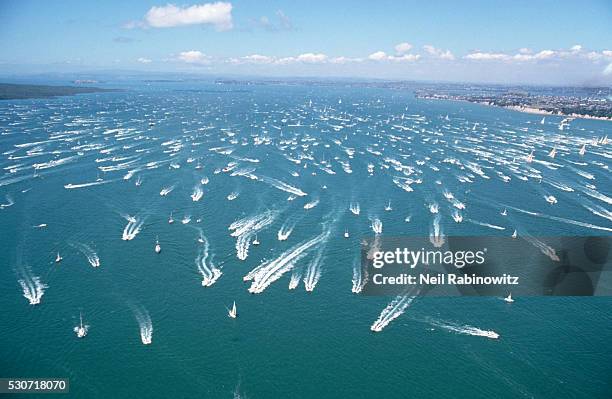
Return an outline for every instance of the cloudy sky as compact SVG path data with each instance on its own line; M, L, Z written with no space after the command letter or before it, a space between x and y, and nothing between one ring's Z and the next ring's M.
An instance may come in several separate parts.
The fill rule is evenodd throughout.
M109 1L57 1L1 0L0 8L0 71L4 73L37 72L72 72L98 70L134 70L158 72L196 72L217 75L305 76L550 84L612 84L612 1L537 1L469 1L359 1L245 1L174 3L135 0Z

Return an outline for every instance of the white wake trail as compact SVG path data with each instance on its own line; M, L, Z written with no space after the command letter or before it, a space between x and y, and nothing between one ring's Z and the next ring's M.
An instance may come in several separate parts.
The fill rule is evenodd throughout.
M196 259L196 265L203 279L202 282L202 286L207 287L212 286L218 279L222 274L221 270L216 267L212 262L212 258L207 262L209 255L209 243L206 237L201 234L199 239L203 244L198 256Z
M280 278L285 273L289 271L294 267L295 263L304 257L308 251L321 242L327 237L328 233L323 233L313 238L296 245L283 253L276 259L269 261L265 261L246 275L243 280L248 281L252 280L252 284L248 290L251 293L261 293L271 284Z
M483 330L474 326L457 324L445 321L429 318L425 320L431 325L439 327L448 331L455 332L461 334L476 336L480 336L492 339L496 339L499 338L499 334L494 331L490 330Z
M269 211L262 212L263 213L238 220L232 223L227 229L233 232L230 235L237 238L236 245L237 257L241 260L246 260L252 237L259 231L273 223L277 215L277 212Z
M153 331L152 321L148 312L144 307L140 306L132 306L132 310L137 321L139 325L141 340L144 345L148 345L152 343L152 339Z
M404 313L407 307L411 304L415 297L416 296L402 295L398 295L395 299L390 302L387 306L381 313L376 321L372 325L370 329L374 332L380 332L392 321Z
M43 296L46 288L48 288L48 285L42 283L40 277L33 275L30 268L26 266L19 273L19 277L18 281L22 288L23 292L23 296L28 300L30 305L35 305L40 304L42 296Z
M79 243L73 243L69 245L71 245L81 252L82 254L86 256L88 261L92 267L96 268L100 266L100 261L99 257L95 251L89 246L85 244Z
M122 240L128 241L134 239L137 234L141 231L141 228L144 222L144 218L133 217L128 215L122 215L128 222L123 231Z

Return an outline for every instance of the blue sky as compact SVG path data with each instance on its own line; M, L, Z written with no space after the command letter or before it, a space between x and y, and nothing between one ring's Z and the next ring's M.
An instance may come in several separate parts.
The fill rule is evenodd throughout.
M544 83L609 84L612 79L612 1L375 1L241 1L172 3L149 1L19 1L5 0L0 3L0 72L38 71L70 71L105 69L179 72L184 71L223 75L236 74L276 76L329 76L440 80Z

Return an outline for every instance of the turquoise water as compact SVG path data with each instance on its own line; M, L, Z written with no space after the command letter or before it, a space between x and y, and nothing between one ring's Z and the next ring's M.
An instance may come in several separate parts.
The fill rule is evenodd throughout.
M301 86L225 86L202 84L158 83L147 86L124 86L125 91L40 100L3 101L0 105L0 229L3 238L0 242L0 377L69 377L73 397L280 397L303 398L370 397L509 398L608 397L612 391L611 302L608 298L519 298L510 305L497 298L417 298L377 334L369 330L393 298L360 296L352 291L360 237L372 236L372 220L380 219L384 235L430 236L437 226L442 235L510 235L517 229L519 236L610 235L610 145L590 143L612 132L610 122L575 120L564 130L559 130L560 117L543 117L465 103L418 101L408 92L377 89ZM243 277L262 262L287 259L283 275L253 295ZM267 215L245 260L239 260L230 224ZM30 305L18 280L35 287L37 277L43 294L38 305ZM146 326L147 314L153 329L151 345L142 344L140 325ZM74 335L80 311L90 330L83 340ZM129 218L141 230L130 240L121 240ZM314 238L318 239L292 262L287 257ZM489 330L501 334L497 341L468 332ZM201 284L215 269L223 273L207 288ZM239 318L227 318L227 309L236 300ZM292 232L284 242L277 239L281 227ZM100 267L92 267L86 255L98 255ZM204 192L200 201L191 200L197 186ZM287 289L292 276L301 282L294 290ZM361 208L358 217L348 210L352 202ZM458 212L464 218L459 224L451 217ZM554 158L547 156L554 146L558 152ZM173 187L172 191L161 197L160 190ZM162 253L153 252L158 238ZM534 162L524 160L533 149ZM577 153L586 142L585 156ZM55 264L57 251L64 259Z

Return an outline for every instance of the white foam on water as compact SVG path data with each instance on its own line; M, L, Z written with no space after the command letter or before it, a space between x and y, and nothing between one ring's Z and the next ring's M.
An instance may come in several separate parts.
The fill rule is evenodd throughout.
M192 201L195 202L199 201L203 196L203 191L201 186L199 185L195 185L192 193L191 196Z
M297 220L294 218L289 218L281 227L277 233L277 237L279 241L284 241L288 239L288 238L291 234L296 224Z
M256 176L258 180L268 184L280 190L299 196L305 196L308 194L296 187L295 187L276 179L264 176Z
M203 241L202 243L202 247L199 252L199 254L195 262L199 272L202 276L202 286L207 287L212 286L218 279L222 275L222 271L218 268L212 263L212 257L209 261L209 243L206 237L201 234L199 238Z
M89 246L85 244L81 243L71 243L70 245L74 247L79 250L82 254L86 256L88 261L92 267L96 268L100 266L100 261L99 257L95 251Z
M153 331L152 321L148 312L144 307L140 306L132 306L132 310L137 321L139 326L141 341L144 345L148 345L152 343L152 339Z
M300 269L293 269L290 280L288 288L290 289L288 290L293 290L297 288L300 282L302 274Z
M318 249L313 258L306 268L306 273L303 280L304 282L305 290L308 292L312 292L316 286L321 276L321 270L323 258L323 254L325 247L324 245L319 245Z
M461 334L476 336L487 337L485 338L495 339L499 338L499 334L494 331L490 330L483 330L474 326L457 324L441 320L431 318L427 318L425 321L434 326L439 327L445 330Z
M228 230L232 231L231 236L236 237L236 245L237 257L241 260L246 260L251 242L256 233L273 223L277 215L277 212L268 210L263 213L241 219L234 222L228 227Z
M144 222L144 218L132 217L128 215L122 215L128 222L123 231L122 240L128 241L134 239L137 234L141 231L141 228Z
M42 283L39 276L34 276L30 268L26 266L19 271L19 277L18 281L21 286L23 291L23 295L28 301L30 305L35 305L40 304L42 296L43 296L46 288L48 288L48 285Z
M432 220L432 224L430 227L429 241L437 248L441 247L445 242L445 237L443 233L443 230L440 224L440 218L441 220L440 214L435 214Z
M371 220L371 227L375 234L382 234L383 229L383 225L380 219L376 217Z
M253 281L248 291L251 293L261 293L271 284L293 268L296 262L303 258L309 250L320 243L328 237L328 233L322 233L320 235L296 245L283 253L275 259L269 261L265 261L242 278L246 281Z
M404 295L400 295L395 298L383 309L378 318L370 327L371 331L376 332L380 332L390 323L395 319L404 313L407 307L411 304L415 297L415 296Z

